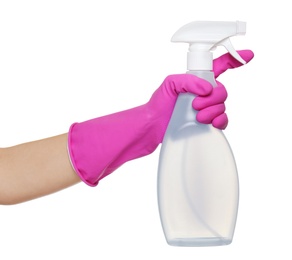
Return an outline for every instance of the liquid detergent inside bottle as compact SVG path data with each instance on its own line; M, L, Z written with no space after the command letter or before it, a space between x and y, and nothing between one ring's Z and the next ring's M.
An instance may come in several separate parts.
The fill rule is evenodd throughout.
M189 93L184 93L179 95L161 147L158 171L158 199L159 211L164 234L169 245L180 246L214 246L231 244L235 227L238 207L239 191L237 169L233 154L228 142L222 131L215 128L211 125L200 124L196 120L196 112L192 107L192 102L195 96ZM220 45L224 46L233 57L244 64L245 62L235 50L228 39L233 36L245 34L246 23L242 22L215 22L197 21L188 24L179 29L172 38L172 42L182 42L189 43L189 47L187 67L187 73L191 73L208 81L216 88L216 83L213 72L213 55L211 51Z

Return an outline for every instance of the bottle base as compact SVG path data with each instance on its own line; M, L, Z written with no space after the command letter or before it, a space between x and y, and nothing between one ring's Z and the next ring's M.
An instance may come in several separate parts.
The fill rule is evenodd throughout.
M216 237L206 237L201 238L175 238L167 241L168 244L172 246L191 247L218 246L228 245L231 244L232 240L231 239Z

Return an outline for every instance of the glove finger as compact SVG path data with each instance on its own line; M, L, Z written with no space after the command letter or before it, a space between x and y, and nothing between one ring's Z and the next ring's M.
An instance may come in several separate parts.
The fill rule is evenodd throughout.
M166 78L164 82L164 85L168 91L170 89L175 96L180 93L184 93L188 92L192 93L196 95L204 96L207 95L212 92L213 87L212 86L209 82L203 79L191 74L180 74L176 75L171 75Z
M219 116L225 112L225 107L224 103L220 103L222 104L216 104L218 105L211 106L199 111L197 114L196 118L198 122L205 124L209 124L212 123L215 118Z
M217 80L217 85L208 96L202 97L198 96L194 99L193 104L193 108L197 110L201 110L210 106L216 105L222 103L224 103L227 98L227 92L224 86L218 81Z
M213 69L215 77L216 78L227 70L230 69L236 68L242 66L243 64L236 60L231 54L227 53L219 57L213 61ZM239 50L241 51L237 51L242 58L248 63L249 61L253 59L254 55L254 53L250 50Z
M226 114L224 113L220 115L213 119L215 120L212 121L212 125L216 128L221 129L219 130L223 130L227 127L228 123L228 118Z

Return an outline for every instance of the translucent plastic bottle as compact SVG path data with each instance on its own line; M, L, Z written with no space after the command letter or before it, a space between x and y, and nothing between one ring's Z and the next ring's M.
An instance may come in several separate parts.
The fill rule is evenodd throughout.
M231 244L236 222L238 205L239 187L236 165L232 151L222 131L217 129L210 125L201 124L196 121L196 112L192 107L192 102L195 96L189 93L179 95L177 102L163 141L160 154L158 173L158 197L159 209L163 230L168 244L176 246L214 246ZM216 84L212 70L212 61L204 60L212 58L209 53L212 48L233 35L243 34L245 30L245 24L241 22L194 22L182 28L174 35L173 41L181 41L190 43L190 52L194 51L200 57L193 62L194 53L188 53L188 72L207 80L215 87ZM199 45L199 51L191 44L204 42L202 32L213 43L208 45L208 52ZM230 43L226 47L231 54L236 51L230 49ZM201 49L206 53L200 54ZM203 58L203 63L199 60Z

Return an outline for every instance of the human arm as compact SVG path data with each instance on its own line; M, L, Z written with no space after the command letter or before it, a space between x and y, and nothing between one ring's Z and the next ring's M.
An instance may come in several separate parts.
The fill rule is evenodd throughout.
M0 204L10 205L41 197L63 189L75 184L82 180L93 186L97 184L99 180L127 161L144 156L154 151L162 140L178 94L182 92L191 92L199 96L195 98L193 106L198 109L199 121L205 121L205 123L212 123L216 127L223 129L228 122L226 117L224 103L226 96L226 92L223 85L213 90L209 83L195 77L195 76L180 75L167 77L148 102L142 106L74 125L70 129L69 136L66 134L0 149ZM229 56L223 56L214 61L214 72L217 77L229 68L234 68L240 66ZM253 53L249 51L240 53L247 62L253 58ZM67 147L69 138L69 145L70 157ZM218 104L221 108L218 115ZM71 164L70 156L73 164L74 170Z
M67 150L67 134L64 134L31 142L25 143L10 147L0 149L0 204L5 205L16 204L50 194L68 187L80 182L80 178L75 173L70 163Z

